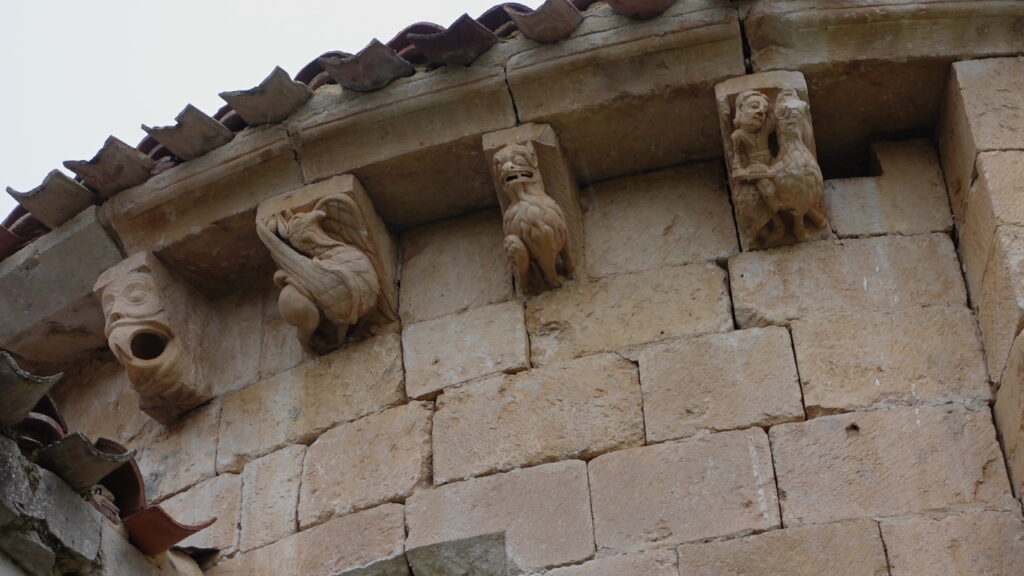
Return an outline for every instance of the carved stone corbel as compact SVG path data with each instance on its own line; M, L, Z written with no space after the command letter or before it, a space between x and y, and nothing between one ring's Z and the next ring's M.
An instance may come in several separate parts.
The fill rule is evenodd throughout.
M773 71L734 78L716 85L715 92L732 195L743 249L757 249L828 237L830 230L824 202L822 173L818 165L806 83L801 72Z
M185 412L212 398L211 386L201 375L199 352L202 348L202 332L208 318L205 300L187 284L174 277L151 252L139 252L127 258L100 275L93 290L100 300L105 318L105 333L110 348L120 363L124 366L132 386L140 397L140 408L160 423L169 424Z
M299 339L308 350L322 353L342 345L350 333L362 337L397 319L396 267L397 255L395 241L376 212L365 190L355 176L346 174L264 201L257 209L256 230L278 267L273 279L280 290L278 302L282 319L297 328Z
M545 124L528 124L487 134L483 138L483 147L490 166L503 217L503 228L505 236L505 250L512 268L517 292L521 295L532 294L556 287L582 270L582 228L578 184L552 126Z

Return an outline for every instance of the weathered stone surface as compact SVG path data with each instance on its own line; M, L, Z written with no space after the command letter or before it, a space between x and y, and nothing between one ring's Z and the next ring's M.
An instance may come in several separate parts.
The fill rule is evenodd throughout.
M888 516L961 507L1006 507L1012 503L1004 465L988 412L973 412L959 404L940 407L902 408L824 417L801 423L783 424L772 428L770 432L784 519L787 527L869 516Z
M261 340L259 362L259 378L265 379L271 376L294 367L305 361L312 360L315 356L311 353L305 351L296 336L296 329L281 318L277 304L279 290L268 281L267 286L264 290L261 330L262 335Z
M608 451L643 444L643 413L639 382L635 366L618 356L606 354L555 364L509 376L499 376L448 390L439 398L434 423L434 483L440 483L551 461L580 457L588 459Z
M780 527L780 520L768 436L759 427L746 430L720 433L674 442L615 452L598 457L589 464L596 542L599 549L632 550L655 544L664 545L725 536L733 536Z
M1012 576L1024 573L1024 525L1018 512L986 512L950 516L940 519L922 517L885 521L881 523L882 536L885 540L893 576L957 576L971 574L991 576Z
M121 251L98 222L96 209L90 207L59 227L24 248L0 263L0 294L4 295L5 306L0 311L0 347L32 360L55 362L71 360L105 344L103 316L98 302L93 299L92 286L99 274L122 259Z
M189 525L198 525L214 517L218 518L214 524L187 538L177 545L185 548L216 549L222 555L232 555L238 548L240 511L242 495L242 476L235 474L223 474L202 482L162 503L162 507L178 522Z
M971 189L969 199L964 210L964 221L959 232L961 257L968 288L973 300L977 303L981 297L983 277L991 255L997 228L1005 224L1024 225L1024 202L1020 195L1020 183L1024 177L1024 152L1006 151L1002 152L982 152L977 159L977 179Z
M60 384L54 388L51 394L70 430L81 432L91 438L109 438L127 446L146 429L156 427L157 423L139 409L139 397L131 388L123 367L115 361L85 363L68 372Z
M204 348L201 355L204 376L213 382L212 391L215 396L220 396L254 383L258 380L261 347L262 294L256 290L246 291L212 302L210 309L211 317L205 319Z
M0 534L0 557L7 556L14 560L20 567L32 576L52 576L57 558L55 552L46 545L38 534L30 529L26 528L21 530L7 530ZM8 573L0 569L0 575L8 576ZM4 568L1 563L0 568Z
M403 351L406 373L406 390L410 397L419 398L431 395L451 385L500 372L515 372L529 368L529 347L523 305L519 300L486 306L405 326L403 332Z
M527 305L527 323L531 344L531 359L534 364L543 364L597 352L610 351L649 342L705 333L729 331L733 326L724 272L712 263L665 267L635 274L617 276L590 283L574 282L531 299Z
M402 279L400 291L400 313L403 323L407 325L461 311L507 300L513 296L512 280L504 252L500 214L490 211L485 211L471 216L437 223L407 232L402 236L403 258Z
M1004 226L997 230L986 273L982 284L978 315L990 377L997 382L1003 371L1014 339L1024 326L1024 227Z
M753 426L767 426L804 418L800 387L789 334L784 328L770 327L708 335L650 347L639 354L640 380L643 392L646 438L650 443L690 436L703 431L713 432Z
M509 562L504 533L500 532L438 543L407 550L406 556L415 576L506 576L517 573L517 569Z
M349 345L345 348L301 365L225 397L217 453L217 467L220 472L238 472L246 462L290 444L309 441L329 428L396 404L404 400L400 337L396 334L387 334Z
M916 236L851 239L840 242L817 242L773 250L743 253L731 258L729 262L730 279L736 319L740 327L781 324L813 314L895 309L933 304L963 304L967 299L952 242L944 233Z
M623 576L627 575L648 576L678 576L676 555L669 550L658 550L639 553L616 555L590 561L580 565L555 569L547 573L550 576Z
M927 139L897 142L876 142L871 145L874 162L881 174L874 177L829 180L825 182L825 197L832 227L840 238L889 234L907 235L934 232L949 232L952 228L952 218L943 177L933 145Z
M5 553L0 553L0 573L4 576L38 576L34 574L26 574L22 569L15 565L11 559Z
M640 23L614 13L609 5L592 6L580 26L567 38L549 46L528 42L526 50L508 60L508 81L520 122L551 122L570 157L574 170L584 183L662 168L702 158L714 158L720 152L713 102L706 97L711 86L728 77L745 74L737 11L715 0L677 2L658 17ZM628 129L621 129L627 117Z
M593 554L594 547L586 464L579 461L565 461L452 484L416 493L408 499L406 512L409 534L406 545L409 550L441 543L504 531L510 561L522 571L582 561Z
M111 523L104 519L102 530L102 554L103 568L100 574L104 576L161 576L161 572L146 556L130 543L128 539Z
M880 404L901 404L963 402L981 406L987 404L990 394L982 350L973 313L963 306L934 306L887 312L864 312L836 315L816 316L793 322L791 326L806 409L810 415L848 411Z
M1019 498L1024 497L1024 338L1018 337L1014 344L1004 373L996 395L993 413L996 426L999 432L1002 446L1015 495Z
M240 554L206 572L207 576L250 576L258 574L272 574L276 576L410 576L404 554L403 541L405 537L403 507L397 504L387 504L370 510L338 518L278 541L270 545Z
M734 221L724 178L718 163L703 163L597 183L581 193L587 202L584 217L588 275L596 278L700 261L724 260L738 251Z
M295 532L300 483L306 447L301 445L292 445L248 463L242 473L241 529L239 549L243 552L277 541Z
M386 502L404 500L416 488L430 483L430 434L433 411L431 403L413 402L339 426L325 433L309 447L304 461L298 510L299 524L302 529L332 517L367 508Z
M817 576L823 574L838 576L888 576L888 566L877 524L870 520L856 520L847 522L809 527L790 528L734 540L684 545L678 548L680 576L713 576L727 574L741 574L745 576L772 576L783 574L790 576Z
M218 430L221 414L221 406L218 400L190 412L170 426L149 429L147 434L137 440L139 452L137 460L145 482L148 499L158 502L199 482L216 475L215 464L218 445Z

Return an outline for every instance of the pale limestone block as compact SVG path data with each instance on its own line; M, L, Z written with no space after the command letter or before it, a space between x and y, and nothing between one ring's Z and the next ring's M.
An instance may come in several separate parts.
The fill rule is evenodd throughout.
M702 261L723 260L738 252L735 227L724 178L718 163L701 163L602 182L581 191L585 202L584 223L588 274L595 278Z
M780 521L771 454L767 436L761 428L707 435L686 440L609 453L590 462L589 470L597 548L621 551L635 550L652 545L669 545L710 538L741 535L780 527Z
M328 428L397 404L405 400L400 340L398 334L386 334L353 344L224 397L224 416L221 421L217 455L217 466L220 471L239 472L246 462L290 444L310 441Z
M241 532L238 549L243 552L277 541L297 531L297 510L303 463L307 447L300 445L292 445L250 462L245 467L242 474Z
M943 518L917 517L881 522L881 529L888 553L893 576L961 576L965 575L1014 576L1024 573L1024 525L1018 512L985 511L951 516Z
M678 576L676 556L671 550L657 550L638 553L616 555L593 560L580 565L555 569L547 573L548 576Z
M509 373L521 371L529 367L529 348L523 303L516 299L508 302L486 306L405 326L403 330L403 351L406 373L406 389L409 397L418 398L429 396L451 385L501 372Z
M403 256L402 279L400 289L400 315L404 324L410 324L481 306L505 301L513 296L512 278L505 255L500 213L486 211L471 216L440 222L406 232L401 238Z
M564 461L447 485L415 493L406 501L406 521L409 531L406 547L411 550L421 547L504 531L510 563L523 570L531 570L583 561L594 554L593 530L586 465L579 461Z
M1005 469L988 412L973 412L956 404L940 407L901 408L823 417L801 423L783 424L772 428L770 432L784 519L787 526L820 523L852 518L886 516L965 507L1005 508L1013 504Z
M438 399L438 409L434 419L434 483L441 483L551 461L579 457L588 459L608 451L642 445L644 440L642 403L637 371L634 365L618 356L605 353L507 376L499 376L449 389Z
M815 316L793 322L791 326L806 408L810 416L848 411L880 404L905 404L962 402L979 406L987 404L990 393L982 349L974 316L969 309L958 305L906 309L897 311Z
M1024 497L1024 338L1018 337L1014 344L1000 385L996 394L993 412L995 422L1000 438L1015 495L1019 498Z
M240 510L242 498L242 476L235 474L223 474L204 481L162 503L162 507L178 522L188 525L197 525L216 517L214 524L183 540L178 545L185 548L216 549L220 555L227 556L238 550Z
M209 318L204 318L205 328L204 345L201 356L204 366L203 375L212 381L212 392L216 398L256 382L258 378L262 335L261 330L263 297L259 291L250 290L211 302Z
M303 467L297 519L302 529L337 515L342 515L390 501L403 501L418 487L430 484L430 449L432 404L424 402L413 402L339 426L323 434L308 448Z
M1024 225L1024 200L1021 196L1021 183L1024 179L1024 152L1006 151L1002 152L986 152L979 154L977 161L977 177L965 209L964 221L960 231L960 250L969 292L976 304L980 299L984 274L991 255L997 228L1005 224Z
M966 298L963 281L952 243L945 233L904 237L883 237L845 240L841 242L818 242L767 251L743 253L729 259L729 272L736 319L740 327L781 324L813 314L884 310L935 304L965 304Z
M741 574L745 576L817 576L825 574L832 576L889 576L885 552L877 524L867 519L808 527L789 528L733 540L683 545L677 549L679 561L679 576L711 576Z
M113 361L93 362L81 365L68 372L62 380L50 393L68 426L69 430L81 432L91 439L108 438L130 447L133 440L147 429L159 425L139 409L139 397L131 388L126 374L121 365Z
M296 336L296 328L288 324L281 318L277 303L279 290L268 281L263 293L263 318L261 326L261 337L259 367L259 378L264 379L294 367L306 361L314 359L315 355L305 350Z
M148 430L146 434L136 439L133 446L139 449L137 460L144 479L148 498L152 501L160 501L201 481L216 475L215 464L218 445L218 430L221 414L221 402L215 401L191 411L169 426L155 427Z
M839 238L891 234L904 235L951 231L953 223L944 181L934 147L927 139L897 142L876 142L871 145L874 162L881 174L874 177L837 179L825 181L825 197L832 226Z
M122 253L97 219L97 209L90 207L59 227L0 262L0 291L4 296L4 305L0 311L0 347L32 360L54 362L74 360L105 344L103 315L99 304L92 295L92 285L102 272L122 259Z
M998 383L1006 364L1013 341L1024 326L1024 226L1002 226L997 230L986 273L982 284L978 315L990 378Z
M405 537L403 505L386 504L376 508L335 519L280 540L270 545L239 554L204 573L208 576L253 576L257 575L294 576L409 576L408 566L405 560L403 542Z
M733 325L724 271L713 264L692 264L667 267L635 274L617 276L590 283L574 282L531 299L527 305L527 327L530 335L532 363L536 365L662 340L707 333L730 331Z
M101 555L105 569L100 573L104 576L161 576L161 572L148 557L131 544L126 536L121 533L115 525L108 521L104 520L102 530L102 544ZM19 575L20 571L12 574ZM0 561L0 568L4 567ZM6 576L7 572L0 572Z
M954 62L949 78L944 108L940 116L938 135L943 166L949 188L951 203L957 222L964 222L964 206L970 201L969 194L975 172L975 163L979 153L994 150L1024 149L1024 136L1020 129L1024 119L1024 104L1019 96L1024 90L1024 62L1019 58L992 58Z
M687 437L702 432L713 432L755 426L763 427L804 418L800 387L789 334L785 328L771 327L708 335L645 348L639 355L640 382L643 392L646 439L650 443Z

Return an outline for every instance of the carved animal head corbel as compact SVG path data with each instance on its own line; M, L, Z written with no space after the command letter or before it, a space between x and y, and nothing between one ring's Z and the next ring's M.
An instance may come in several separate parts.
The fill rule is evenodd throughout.
M365 336L397 320L396 291L396 252L394 240L376 213L366 192L353 175L342 175L265 201L257 209L256 231L278 267L273 279L280 290L278 304L282 318L297 329L299 340L307 350L320 354L343 345L349 336Z
M119 362L124 366L132 386L139 395L141 409L160 423L169 424L185 412L211 399L210 386L204 382L200 370L199 354L204 318L204 300L191 287L174 277L152 253L140 251L101 274L94 287L94 293L100 299L105 319L105 333L110 348Z
M529 124L484 135L483 142L502 212L505 250L511 266L517 292L521 294L531 294L560 286L566 279L575 276L581 267L582 247L581 218L577 182L553 129L547 124Z

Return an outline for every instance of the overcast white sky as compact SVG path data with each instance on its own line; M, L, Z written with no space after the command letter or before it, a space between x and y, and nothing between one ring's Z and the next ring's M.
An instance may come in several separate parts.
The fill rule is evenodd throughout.
M390 0L384 1L328 0L175 0L169 3L138 0L0 0L0 187L26 191L40 184L49 169L62 169L62 160L89 160L111 134L134 146L145 136L139 125L167 126L188 102L211 115L223 104L217 92L249 88L259 83L277 64L293 75L315 57L329 50L356 52L375 37L385 42L410 23L426 20L447 26L464 12L476 17L499 1L491 0ZM0 220L10 212L16 203L0 189ZM523 4L536 8L543 0L521 0Z

